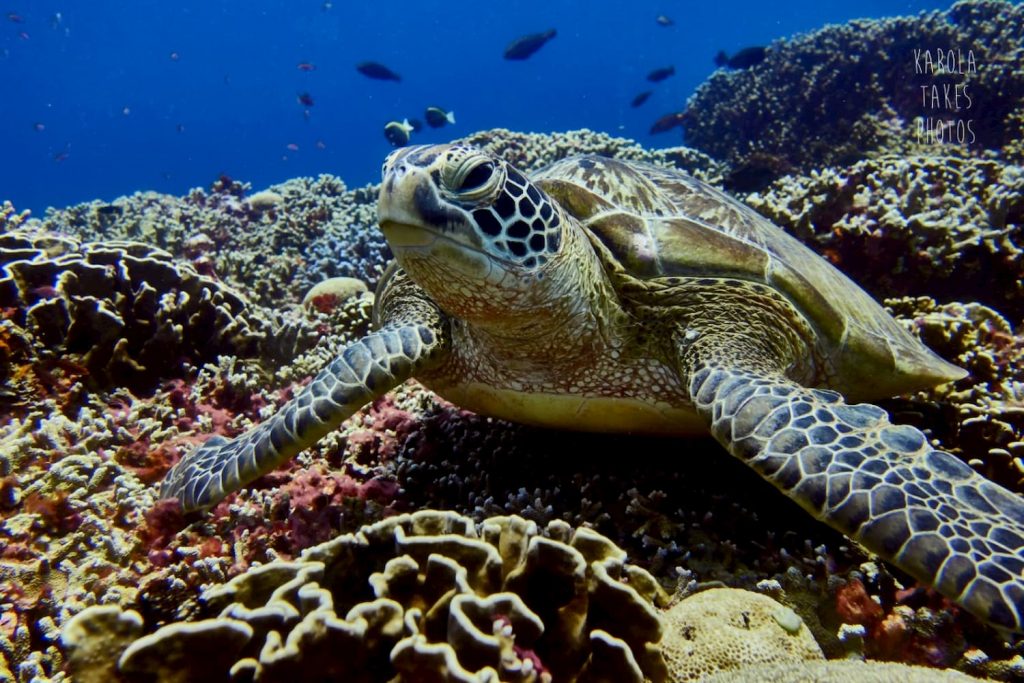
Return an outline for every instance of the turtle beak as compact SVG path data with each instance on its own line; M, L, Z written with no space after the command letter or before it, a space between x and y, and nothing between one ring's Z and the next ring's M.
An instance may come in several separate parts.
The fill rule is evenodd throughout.
M420 247L432 244L437 237L443 235L453 239L457 233L465 237L473 233L466 227L466 216L458 209L442 199L435 179L444 163L448 144L404 148L392 153L385 162L378 203L378 219L381 229L392 248Z
M429 178L420 165L416 162L425 146L405 147L391 153L386 159L382 173L382 180L378 201L378 223L385 237L392 248L428 246L436 239L436 234L424 228L422 218L417 214L414 196L417 188L423 186L424 182L429 182Z

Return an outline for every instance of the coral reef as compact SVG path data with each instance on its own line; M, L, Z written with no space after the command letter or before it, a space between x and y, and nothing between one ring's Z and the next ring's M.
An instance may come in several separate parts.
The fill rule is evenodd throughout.
M58 210L50 209L43 220L29 219L28 228L71 235L90 240L138 240L148 242L192 263L201 274L213 275L247 292L252 301L272 308L287 303L298 303L306 291L321 280L337 276L356 277L374 287L391 252L376 226L375 192L372 188L348 189L342 181L326 174L316 178L297 178L248 196L249 186L227 178L220 179L207 191L198 188L181 198L149 192L137 193L108 204L93 202Z
M982 302L1017 320L1024 317L1024 168L981 159L918 156L906 157L887 156L859 162L844 168L825 167L807 174L782 178L761 192L743 197L749 205L814 248L878 298L909 295Z
M348 190L335 178L286 182L259 194L229 178L180 198L146 194L55 211L39 222L4 207L5 229L57 244L95 242L103 250L119 239L149 240L178 259L175 267L209 286L240 291L253 330L263 318L275 325L256 355L237 348L159 366L148 396L117 384L91 385L71 367L47 367L55 379L18 385L19 406L5 393L0 430L0 662L22 679L61 680L72 643L87 637L91 616L71 627L73 616L94 605L109 608L104 622L122 630L96 651L113 651L170 623L198 623L211 618L199 596L259 568L313 562L303 551L386 518L428 508L451 509L476 520L518 514L539 528L587 527L607 537L666 587L724 585L762 592L792 608L829 658L854 654L960 668L976 675L1019 678L1022 647L1007 644L972 619L811 519L710 441L551 432L471 415L410 382L356 414L337 432L196 520L155 501L155 484L181 453L212 434L234 435L266 418L369 323L372 294L302 308L300 303L314 285L334 276L357 277L372 288L389 252L373 225L374 188ZM913 332L973 374L959 383L886 403L897 420L918 425L991 478L1019 491L1024 489L1022 340L1012 321L1020 320L1020 289L998 286L1017 271L996 257L1019 244L1020 179L1014 168L972 158L952 164L912 158L904 165L881 159L785 181L749 201L830 258L837 248L845 270L870 287ZM722 167L697 153L645 151L627 141L583 131L548 136L487 130L470 138L531 168L568 154L589 151L682 166L714 179ZM12 320L0 322L0 369L12 373L41 359L71 360L61 347L46 348ZM610 671L622 648L600 634L588 640L591 655ZM857 254L857 242L878 242L886 260L875 264ZM322 593L295 595L292 609L316 612ZM848 608L867 599L879 607L860 618ZM242 627L222 632L226 644L243 640ZM332 597L337 622L348 616L342 601ZM936 262L914 261L923 248ZM290 651L283 635L274 656Z
M197 622L169 624L127 645L121 633L138 634L138 615L92 607L71 620L62 637L74 675L96 679L96 670L126 681L155 677L159 680L227 679L228 675L259 681L335 678L364 681L414 680L597 681L665 681L668 672L656 646L663 633L655 602L668 600L652 576L624 562L626 554L601 535L554 521L544 529L519 517L490 518L477 525L472 520L450 513L422 511L390 518L304 551L296 562L276 562L254 568L205 593L203 611L215 616Z
M848 22L772 43L763 62L748 70L718 71L701 86L686 105L683 127L687 143L729 165L726 186L738 190L758 189L784 174L807 171L826 165L846 165L881 153L906 154L933 152L960 156L1001 154L1005 158L1020 164L1024 131L1024 54L1020 39L1024 32L1024 9L1018 4L988 0L959 2L948 10L909 17ZM961 145L956 134L942 142L931 142L917 131L929 119L971 121L970 133ZM940 93L961 93L955 103L941 99L934 107L931 96L933 86ZM933 67L925 66L921 52L928 52ZM935 66L940 54L945 68Z
M475 133L455 141L478 147L503 158L525 172L530 173L561 159L575 155L592 154L645 162L679 168L707 182L718 184L721 180L723 165L697 150L686 147L650 150L642 147L634 141L584 129L580 130L544 134L514 132L503 128Z
M116 385L138 392L148 392L158 380L181 376L183 361L200 364L224 354L251 355L270 330L268 321L252 315L241 295L219 282L198 274L191 266L175 262L168 253L144 243L121 241L79 243L76 239L13 230L0 236L0 306L4 311L3 338L14 341L15 354L30 345L44 350L38 363L4 368L3 379L8 394L25 403L40 385L61 394L62 377L84 377L91 386L106 388Z

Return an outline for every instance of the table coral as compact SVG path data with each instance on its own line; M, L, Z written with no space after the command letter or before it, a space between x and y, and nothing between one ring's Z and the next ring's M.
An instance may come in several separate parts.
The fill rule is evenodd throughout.
M771 43L764 61L750 69L715 72L688 101L683 124L686 142L730 166L727 185L738 190L757 189L786 173L803 172L825 165L843 165L881 153L918 153L938 150L963 156L998 153L1019 164L1022 160L1020 139L1024 138L1024 46L1024 9L1018 4L988 0L960 2L949 9L910 17L851 21ZM919 142L916 125L928 117L971 119L974 137L965 144ZM935 53L972 50L976 68L967 73L917 72L915 50ZM965 87L974 107L960 111L923 106L921 87Z

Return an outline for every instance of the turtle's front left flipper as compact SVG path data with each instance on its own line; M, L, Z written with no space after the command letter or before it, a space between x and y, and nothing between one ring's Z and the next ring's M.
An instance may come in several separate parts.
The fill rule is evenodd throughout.
M161 486L161 497L179 499L185 512L210 508L227 495L276 468L305 448L315 443L363 406L438 360L447 344L447 327L437 318L432 325L425 321L394 325L370 334L351 344L306 387L272 417L251 430L233 439L214 437L186 455L169 472Z
M932 448L922 432L910 426L891 425L884 410L869 404L848 405L838 393L804 387L779 376L709 363L693 369L688 388L697 411L706 418L716 439L812 514L1003 631L1024 632L1024 503L1020 497L981 476L954 456Z

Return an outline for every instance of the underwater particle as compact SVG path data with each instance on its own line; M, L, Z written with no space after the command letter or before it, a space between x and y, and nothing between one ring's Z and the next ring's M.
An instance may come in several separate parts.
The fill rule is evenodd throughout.
M290 151L295 152L299 151L299 145L295 143L289 143L285 145L286 149Z
M661 117L652 124L649 133L656 134L666 132L675 127L681 126L686 118L684 112L674 112Z
M739 50L730 57L725 51L719 51L715 57L714 61L717 66L733 69L746 69L761 63L766 58L767 48L763 46L753 46Z
M321 139L317 139L319 140L316 140L315 145L316 149L321 150L325 150L327 146L326 147L326 143Z
M456 122L453 111L446 111L438 107L431 106L426 109L425 114L425 118L428 125L433 128L440 128L446 125L454 125Z
M655 20L658 25L665 27L673 26L675 22L669 17L665 15L659 15Z
M401 81L401 76L386 66L377 62L369 61L365 61L357 64L355 69L360 73L369 78L376 80L394 81L397 82Z
M130 106L125 105L121 111L122 115L127 116L131 114Z
M675 74L674 66L670 66L658 68L651 71L646 77L648 81L657 83L665 80Z
M653 91L645 91L638 94L631 102L631 107L637 108L643 105L650 97L653 93Z
M37 132L41 132L45 130L45 124L41 122L35 122L33 125L33 129Z
M174 51L170 52L169 57L171 61L179 61L180 57L180 55L177 51Z
M24 19L21 15L11 12L6 15L8 20L13 23L24 23Z
M410 139L410 134L414 129L406 118L401 122L391 121L386 124L384 128L384 137L395 147L399 147L407 145Z
M313 63L307 62L301 62L297 64L297 69L304 72L310 72L315 71L317 67Z
M525 35L518 38L509 43L504 52L504 58L508 60L525 60L542 48L543 46L557 35L557 30L552 28L544 32Z
M301 104L305 107L312 107L315 103L313 98L310 93L306 92L302 92L297 94L297 102Z

